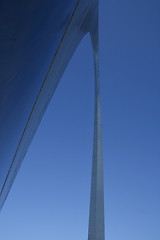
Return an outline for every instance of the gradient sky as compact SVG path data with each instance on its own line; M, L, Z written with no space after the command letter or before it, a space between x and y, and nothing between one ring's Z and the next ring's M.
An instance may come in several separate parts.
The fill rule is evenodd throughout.
M133 1L121 0L102 0L100 4L100 66L103 136L104 170L106 240L160 240L160 235L160 2L155 0L149 1L137 0ZM92 50L88 34L82 41L71 60L36 133L0 215L0 240L40 240L44 239L69 240L87 240L88 226L91 170L93 129L94 97L93 65Z

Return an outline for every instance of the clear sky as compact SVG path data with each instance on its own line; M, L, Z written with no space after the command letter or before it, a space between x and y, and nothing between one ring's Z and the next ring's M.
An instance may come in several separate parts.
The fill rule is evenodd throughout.
M104 164L105 210L106 240L160 240L160 235L160 2L156 0L136 0L132 1L122 0L102 0L100 4L100 62L103 140ZM87 240L88 226L91 170L93 129L94 95L93 66L92 51L89 36L85 36L75 53L42 120L3 208L0 215L0 240L40 240L44 239L69 240Z

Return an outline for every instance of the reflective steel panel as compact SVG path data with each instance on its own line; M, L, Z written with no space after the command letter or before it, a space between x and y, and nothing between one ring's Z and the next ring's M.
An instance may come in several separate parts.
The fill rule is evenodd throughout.
M30 0L26 1L22 0L4 0L0 2L0 192L1 192L17 148L32 109L52 61L58 49L59 45L68 25L77 3L77 0Z

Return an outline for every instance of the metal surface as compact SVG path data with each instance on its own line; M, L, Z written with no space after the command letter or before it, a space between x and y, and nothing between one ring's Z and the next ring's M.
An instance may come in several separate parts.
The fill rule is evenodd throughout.
M105 238L104 215L104 195L103 172L103 165L102 142L102 132L101 113L100 92L100 88L99 65L99 52L98 29L98 6L96 6L94 15L95 23L92 27L90 32L92 43L93 52L94 58L95 83L95 102L94 123L94 127L93 150L92 170L91 189L90 206L89 225L88 240L104 240Z
M56 55L59 46L62 40L76 7L78 0L48 0L44 1L32 0L25 1L15 0L2 0L0 3L0 209L2 205L16 174L16 172L20 165L22 157L15 161L16 156L25 129L34 105L47 75L53 59ZM32 121L32 125L37 124L36 119ZM27 145L28 139L26 139L25 145Z
M92 42L94 57L95 79L95 105L94 128L92 175L89 224L88 240L104 240L104 208L103 175L102 142L101 115L100 96L99 73L99 65L98 24L98 0L76 0L54 1L48 0L44 2L35 0L13 2L10 0L1 2L0 13L0 30L1 34L0 39L1 52L0 59L0 154L0 209L1 209L11 187L23 159L42 117L66 67L79 43L86 33L90 32Z

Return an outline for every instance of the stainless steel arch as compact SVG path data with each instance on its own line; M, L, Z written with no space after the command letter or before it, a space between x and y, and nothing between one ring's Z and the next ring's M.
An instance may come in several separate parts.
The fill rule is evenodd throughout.
M99 71L99 54L98 31L98 0L67 0L72 4L67 14L59 20L59 25L56 29L56 34L59 34L59 42L55 43L56 48L51 63L46 66L47 71L42 73L42 84L36 83L38 86L31 103L22 107L23 101L19 103L18 107L24 108L28 109L28 115L26 114L22 124L21 129L17 138L17 145L15 144L13 148L14 155L9 156L9 160L5 159L2 161L4 150L0 156L0 209L1 209L15 178L22 161L43 115L54 92L66 67L79 43L86 33L90 33L93 49L94 57L95 79L95 103L94 126L93 157L90 209L89 226L88 240L104 240L104 203L103 170L102 147L101 111L100 98ZM0 84L8 90L4 83L5 80L10 82L12 88L18 76L23 83L25 81L23 75L26 61L31 58L24 54L22 49L20 49L17 57L18 61L23 60L23 64L12 64L8 65L10 71L12 75L3 75ZM19 25L19 29L14 28L14 33L6 35L9 42L11 42L10 49L15 51L11 59L14 61L15 54L17 46L16 41L20 44L23 39L29 34L26 26L26 33ZM7 130L7 123L5 117L4 117L7 111L3 107L7 108L9 106L3 104L4 98L6 102L7 96L2 96L0 103L1 103L1 127L4 126ZM14 134L10 131L8 136L3 128L1 136L0 142L5 144L6 150L9 146L9 135ZM36 5L33 5L32 8L28 7L28 11L35 13ZM20 14L20 21L24 20L25 16ZM14 128L7 119L10 129ZM6 68L6 62L1 59L1 61ZM34 33L31 28L32 35L28 35L34 38ZM12 13L15 17L14 21L16 27L16 16ZM4 43L3 35L0 43ZM5 168L3 168L4 162L7 163ZM28 12L26 14L26 18L28 21ZM2 16L1 22L6 18ZM31 72L32 77L35 77L33 72ZM27 25L27 22L24 23L23 27ZM54 2L58 5L58 0ZM33 19L37 16L32 15ZM15 127L17 124L12 122ZM37 23L35 19L35 27ZM67 21L67 25L63 23ZM16 100L14 101L20 101L21 99ZM64 12L66 11L62 8Z

